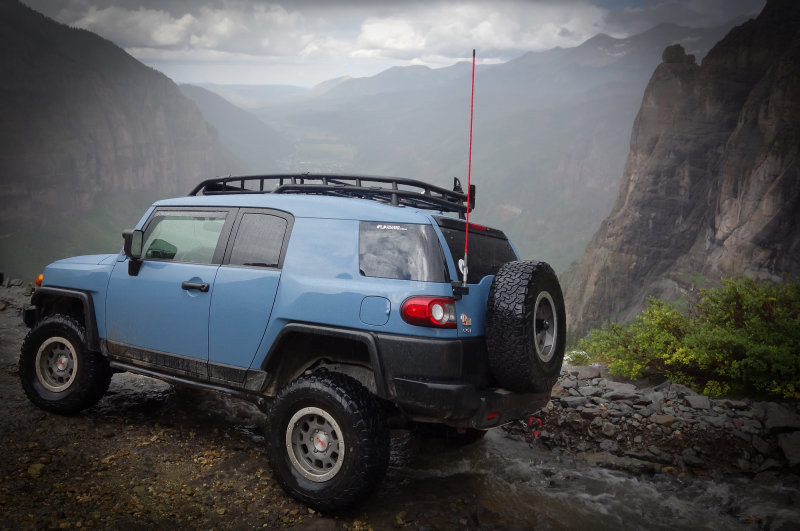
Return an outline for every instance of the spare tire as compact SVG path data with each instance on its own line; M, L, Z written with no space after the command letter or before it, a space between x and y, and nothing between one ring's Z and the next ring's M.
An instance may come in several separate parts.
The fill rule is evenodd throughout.
M489 365L493 375L501 386L511 391L520 393L549 392L559 376L564 354L566 333L564 300L558 279L553 269L546 263L533 261L515 261L504 264L495 276L489 294L487 311L486 336Z

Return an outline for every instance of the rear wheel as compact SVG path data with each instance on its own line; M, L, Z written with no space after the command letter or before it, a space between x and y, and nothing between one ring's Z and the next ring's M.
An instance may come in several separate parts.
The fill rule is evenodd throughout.
M516 261L504 264L497 273L490 290L487 312L487 323L486 336L489 365L496 380L504 387L515 392L548 392L554 384L560 372L564 354L566 331L563 295L556 274L547 263L532 261Z
M267 436L270 448L270 462L277 480L289 494L312 508L325 512L340 510L353 505L372 492L382 479L388 466L389 452L389 434L378 404L371 394L356 380L338 373L319 373L301 377L287 385L275 398L269 410Z
M73 414L93 405L101 398L108 388L112 374L107 361L101 354L89 351L86 344L84 327L72 317L58 314L46 317L36 324L24 340L19 361L19 372L23 389L31 402L43 409L62 414Z

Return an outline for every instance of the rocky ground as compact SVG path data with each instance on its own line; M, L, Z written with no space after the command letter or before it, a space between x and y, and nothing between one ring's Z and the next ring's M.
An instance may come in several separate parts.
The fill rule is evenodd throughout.
M544 426L541 436L543 444L554 451L575 453L577 457L608 467L639 473L658 473L703 475L713 470L745 474L762 481L773 479L780 473L800 472L800 415L796 404L727 399L712 399L698 394L684 386L668 382L652 387L609 379L607 367L591 366L587 367L567 367L553 391L552 400L543 414Z
M393 466L379 494L349 513L332 516L319 515L285 495L271 475L259 429L265 418L256 408L214 393L172 387L159 381L128 374L115 374L110 390L97 406L70 418L39 411L26 400L18 383L16 360L25 329L19 314L28 297L29 286L0 287L0 449L0 529L141 528L164 527L217 528L296 527L304 529L371 529L410 527L417 529L504 528L513 523L498 514L499 509L482 499L470 478L448 495L439 491L436 478L415 480L401 471L410 458L393 447ZM619 470L634 477L699 478L718 473L788 486L789 506L800 506L800 417L796 404L734 400L710 400L682 386L668 383L652 386L617 381L602 367L566 367L553 393L553 399L541 415L544 424L537 437L521 423L504 428L504 439L511 439L520 453L533 452L531 462L566 461ZM443 463L441 454L415 466L421 469ZM499 444L499 436L494 435L482 445ZM759 520L755 527L769 528Z

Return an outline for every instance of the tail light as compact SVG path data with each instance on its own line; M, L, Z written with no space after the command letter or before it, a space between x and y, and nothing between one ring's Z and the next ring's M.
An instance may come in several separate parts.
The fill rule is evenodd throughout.
M426 296L416 296L405 300L401 307L401 315L404 320L410 324L420 326L443 328L456 328L456 318L455 301L453 298L449 298Z
M43 282L43 274L41 273L37 275L37 276L35 279L35 283L37 287L41 287Z

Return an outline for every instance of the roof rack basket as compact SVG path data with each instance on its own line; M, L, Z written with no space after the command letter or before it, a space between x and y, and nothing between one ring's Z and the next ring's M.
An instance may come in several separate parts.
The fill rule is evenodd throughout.
M219 177L206 180L200 183L190 192L189 196L204 195L276 193L308 194L352 197L375 200L397 206L405 206L445 212L455 212L463 217L468 207L471 212L475 205L475 197L474 184L470 194L470 203L467 207L467 194L463 192L460 181L455 177L453 191L431 185L418 180L388 177L346 175L312 174L296 174L237 176Z

